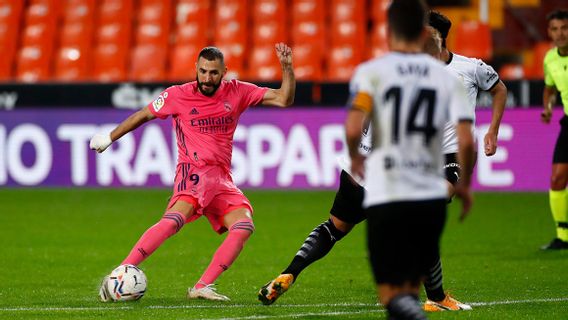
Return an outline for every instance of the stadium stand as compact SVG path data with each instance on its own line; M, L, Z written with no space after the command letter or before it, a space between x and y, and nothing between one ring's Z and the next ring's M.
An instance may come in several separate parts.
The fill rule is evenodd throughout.
M0 49L4 53L0 63L0 81L40 82L45 81L78 82L155 81L161 82L189 80L195 77L194 60L199 49L208 45L216 45L225 53L230 76L250 80L277 81L280 77L279 65L272 49L276 42L286 42L296 49L295 62L299 81L347 81L358 63L366 59L384 54L388 49L386 35L386 12L389 0L97 0L0 0ZM495 58L494 53L512 52L494 47L508 41L517 41L519 31L512 37L502 37L500 28L512 26L508 12L524 12L544 7L538 15L541 19L555 5L537 0L490 1L488 22L480 22L479 4L481 0L470 0L466 6L436 8L454 20L454 28L448 39L448 46L460 54L478 57L490 62ZM510 61L496 65L513 78L521 77L542 78L541 60L549 45L546 41L546 33L541 31L537 36L532 35L530 45L518 51L524 68L520 74L517 65L507 65Z

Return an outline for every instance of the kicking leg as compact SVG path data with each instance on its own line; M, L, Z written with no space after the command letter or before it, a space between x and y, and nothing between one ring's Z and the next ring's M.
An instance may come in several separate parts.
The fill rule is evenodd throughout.
M258 298L263 304L268 305L274 303L279 296L286 292L298 276L303 270L314 262L322 258L330 252L336 242L343 238L354 226L354 224L346 223L332 215L330 219L317 226L309 235L304 242L287 268L275 279L263 286L259 292Z

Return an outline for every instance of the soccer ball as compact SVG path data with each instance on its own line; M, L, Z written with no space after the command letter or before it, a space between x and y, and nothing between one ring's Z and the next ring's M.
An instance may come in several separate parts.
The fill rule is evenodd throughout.
M127 265L122 265L113 270L110 274L106 284L110 297L114 301L131 301L140 299L145 293L147 286L147 278L141 269L133 265L125 264Z

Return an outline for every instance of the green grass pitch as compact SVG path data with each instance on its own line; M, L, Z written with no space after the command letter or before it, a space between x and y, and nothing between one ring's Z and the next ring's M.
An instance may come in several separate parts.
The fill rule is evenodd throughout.
M289 319L378 319L386 318L384 309L376 304L375 292L366 255L363 224L337 244L329 255L306 270L290 290L271 306L262 306L255 297L259 288L283 270L314 226L326 219L335 193L328 191L246 191L254 207L256 231L235 263L218 281L218 291L232 298L231 302L186 301L186 291L200 276L223 237L213 232L205 218L185 226L180 233L167 241L154 255L141 265L150 280L146 296L138 302L104 304L97 301L97 289L100 279L121 261L144 230L159 219L170 190L116 189L1 189L0 194L0 319ZM442 255L445 285L458 299L473 304L474 311L431 313L430 319L568 319L568 252L541 252L538 248L554 236L546 193L477 193L472 214L463 225L456 222L460 203L452 203L442 243Z

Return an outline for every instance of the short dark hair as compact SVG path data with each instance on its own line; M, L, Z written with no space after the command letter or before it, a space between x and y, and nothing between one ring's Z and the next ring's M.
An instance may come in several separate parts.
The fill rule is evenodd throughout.
M220 62L224 64L224 56L222 52L217 47L209 46L210 47L206 47L201 50L198 56L198 59L202 57L207 60L209 61L220 60Z
M418 39L422 33L426 25L427 11L426 6L423 0L393 0L387 11L388 23L391 30L395 35L405 40L410 41Z
M446 49L446 39L449 33L452 24L450 20L446 16L441 13L437 11L431 10L429 13L429 25L436 29L440 33L442 40L442 47Z
M549 13L546 17L547 22L551 22L550 21L555 19L560 20L564 20L568 19L568 10L558 9L560 10L556 10Z

